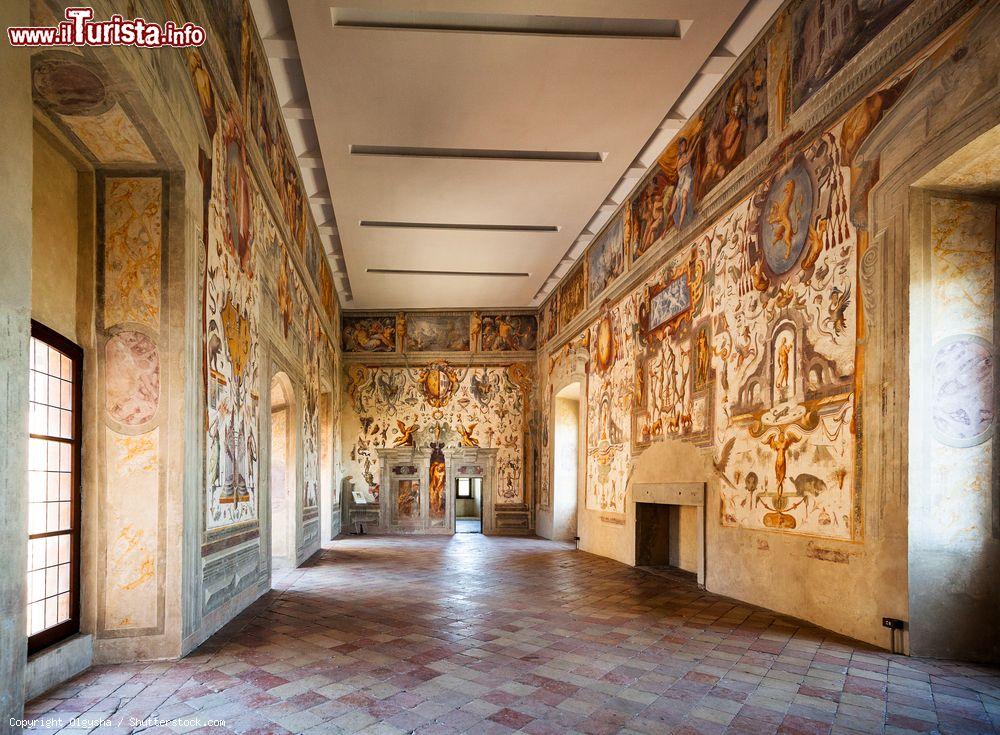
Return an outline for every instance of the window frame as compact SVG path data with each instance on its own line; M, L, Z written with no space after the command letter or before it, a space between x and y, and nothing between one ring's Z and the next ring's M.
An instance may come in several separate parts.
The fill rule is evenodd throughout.
M72 429L73 435L71 439L31 433L29 426L28 441L33 438L67 443L71 446L70 509L70 546L69 619L29 636L27 642L27 651L29 656L65 640L78 633L80 628L81 594L81 575L82 463L82 418L83 396L82 385L84 352L81 346L49 327L31 319L31 338L47 345L68 357L72 364ZM25 539L26 544L34 538L65 534L58 532L47 532L42 534L26 534ZM27 598L25 610L27 615Z
M476 495L477 488L481 496L483 484L483 480L482 476L471 476L461 476L456 478L456 499L475 499ZM468 481L468 494L463 495L459 489L461 481Z

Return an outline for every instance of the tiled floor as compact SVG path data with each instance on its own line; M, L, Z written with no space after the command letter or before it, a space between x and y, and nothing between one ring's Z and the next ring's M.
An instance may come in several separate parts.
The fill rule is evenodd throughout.
M173 721L173 725L145 725L142 732L335 733L615 733L994 733L1000 725L1000 671L893 656L858 645L766 611L703 592L690 582L641 572L552 542L460 535L452 537L354 538L338 542L306 567L285 574L278 587L194 654L181 661L96 668L29 707L29 715L60 723L78 714L89 724L113 712L107 732L128 732L128 717Z
M456 533L481 533L481 521L477 518L460 518L456 520Z

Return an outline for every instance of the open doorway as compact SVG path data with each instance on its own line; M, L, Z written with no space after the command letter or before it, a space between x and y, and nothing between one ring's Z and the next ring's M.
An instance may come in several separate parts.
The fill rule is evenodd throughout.
M295 552L294 543L295 486L296 468L293 394L288 376L279 372L272 379L270 390L271 425L270 440L270 515L272 568L281 568L293 565Z
M561 389L554 398L553 484L552 511L553 515L552 538L556 540L573 541L577 535L577 510L580 473L580 409L581 383L575 382Z
M1000 600L1000 492L995 424L997 409L995 350L1000 327L997 292L1000 207L1000 130L997 126L942 163L910 193L917 226L911 230L910 272L909 453L908 471L909 641L911 654L992 662L1000 661L1000 635L996 623Z
M456 533L482 533L483 495L483 477L457 477L455 490L456 496L455 505Z

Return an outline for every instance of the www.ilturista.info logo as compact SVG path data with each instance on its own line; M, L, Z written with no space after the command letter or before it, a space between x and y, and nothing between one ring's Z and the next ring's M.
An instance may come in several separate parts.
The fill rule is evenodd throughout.
M7 31L11 46L134 46L148 48L201 46L207 37L204 28L189 22L179 25L171 21L161 24L147 21L142 18L126 19L119 15L113 15L109 21L93 21L94 10L90 7L70 7L65 9L66 20L55 26L10 27Z

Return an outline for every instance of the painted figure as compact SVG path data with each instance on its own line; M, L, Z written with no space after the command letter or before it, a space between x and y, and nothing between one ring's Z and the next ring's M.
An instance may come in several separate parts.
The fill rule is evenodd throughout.
M674 225L679 228L685 223L687 217L690 213L689 209L692 204L694 177L693 159L695 148L693 141L689 141L685 138L680 138L677 151L677 172L678 178L668 215L674 219Z
M431 518L443 518L445 514L446 467L444 455L440 445L434 445L430 461L429 482L429 509Z
M787 468L787 453L789 448L801 440L802 436L794 432L788 431L783 427L779 427L777 433L770 435L763 443L775 451L775 458L774 472L778 497L783 496L783 485L786 478Z
M787 396L787 390L789 386L789 357L792 350L791 341L785 336L783 336L777 349L777 357L778 373L776 383L783 397Z

